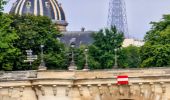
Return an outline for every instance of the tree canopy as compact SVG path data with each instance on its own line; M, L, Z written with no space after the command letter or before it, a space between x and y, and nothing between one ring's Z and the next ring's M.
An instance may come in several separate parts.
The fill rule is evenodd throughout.
M15 29L9 25L13 22L8 16L9 15L4 14L0 16L0 69L8 70L12 70L13 62L14 57L19 55L20 53L18 48L14 47L13 42L17 39L19 38L17 34L16 33Z
M16 54L8 54L5 60L4 58L1 62L1 64L6 64L9 65L0 69L3 70L22 70L33 69L37 69L38 66L40 62L40 45L43 44L44 46L44 53L45 57L46 65L48 68L49 69L61 69L66 68L66 64L67 60L65 56L65 50L64 45L57 40L57 37L61 36L61 35L52 22L49 18L41 16L37 16L27 15L23 16L15 15L9 15L5 17L11 20L9 24L6 23L6 27L7 27L12 30L14 30L14 33L13 31L11 32L6 29L4 30L7 31L4 36L2 33L2 31L0 34L3 35L2 38L6 40L4 41L7 41L7 44L14 48ZM33 66L31 66L27 63L24 62L27 56L25 50L30 50L28 49L32 49L34 55L38 55L38 59L33 63ZM2 55L6 53L6 50L2 51L1 50ZM7 34L12 34L11 37ZM5 39L5 35L7 36L7 39ZM6 44L2 43L1 46Z
M141 62L140 53L140 47L136 47L136 46L131 45L127 47L123 47L120 52L119 55L119 57L118 62L120 67L123 68L136 68L140 67Z
M44 54L46 65L49 69L66 69L69 65L70 56L69 58L70 48L66 47L57 38L63 35L56 29L56 27L49 18L41 16L35 16L27 14L22 16L16 15L1 14L0 17L0 70L18 70L37 69L40 63L40 54L41 52L40 45L44 44ZM78 69L83 69L85 62L85 54L84 50L88 47L88 64L91 69L105 69L112 68L114 64L115 56L115 49L117 49L118 57L118 65L122 68L135 68L140 66L143 67L161 67L170 65L170 15L164 15L162 20L158 22L151 22L152 26L151 30L147 32L145 38L145 42L144 46L140 47L131 46L124 48L121 47L124 39L123 33L117 31L116 27L111 27L110 29L106 28L92 34L94 40L93 44L88 46L83 46L74 49L75 55L75 59ZM34 55L38 55L38 59L33 62L31 66L23 61L27 58L26 50L32 49Z
M152 26L151 30L148 32L147 33L145 37L145 43L143 47L141 49L141 54L142 64L140 64L144 67L158 67L169 66L170 64L170 15L164 15L162 20L158 22L151 22Z
M2 15L2 11L4 10L4 5L5 5L7 1L5 0L0 0L0 15Z
M120 48L124 39L123 34L123 33L117 31L116 27L111 27L111 29L107 29L107 28L103 30L101 30L96 33L94 33L92 37L94 38L94 43L90 46L89 47L89 55L91 58L91 68L94 69L103 69L112 68L114 64L114 54L115 54L114 50Z

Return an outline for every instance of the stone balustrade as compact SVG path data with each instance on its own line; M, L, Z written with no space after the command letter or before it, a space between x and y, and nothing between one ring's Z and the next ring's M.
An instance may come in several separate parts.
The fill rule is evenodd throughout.
M170 68L152 68L150 69L128 69L106 70L83 71L56 71L52 70L44 71L28 71L0 72L0 100L170 100ZM116 80L117 75L129 75L129 85L117 85L117 78Z

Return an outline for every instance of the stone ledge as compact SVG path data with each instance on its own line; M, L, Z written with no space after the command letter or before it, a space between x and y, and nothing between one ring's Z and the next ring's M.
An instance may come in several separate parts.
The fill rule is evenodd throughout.
M132 78L139 77L143 78L148 77L148 78L155 77L169 77L170 75L170 68L146 68L142 69L113 69L97 70L85 71L79 70L75 71L59 70L55 70L37 71L33 70L27 71L6 71L8 72L1 71L0 74L0 81L9 80L21 80L42 79L50 78L61 79L88 79L105 78L116 78L116 76L121 75L127 75Z

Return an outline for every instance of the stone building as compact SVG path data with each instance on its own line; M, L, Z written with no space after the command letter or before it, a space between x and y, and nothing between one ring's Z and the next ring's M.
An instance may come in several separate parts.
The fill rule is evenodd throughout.
M83 28L79 31L71 31L73 32L67 31L67 29L66 28L68 24L66 20L65 14L63 9L61 5L62 4L59 4L57 0L18 0L13 4L13 8L12 6L10 13L15 14L23 15L30 14L37 16L39 15L42 16L46 16L50 18L55 23L57 28L62 32L64 36L60 38L61 42L66 43L64 44L69 45L71 41L72 42L75 42L77 47L82 44L88 45L86 44L91 44L93 40L91 36L94 31L85 31L85 29Z
M121 46L126 47L127 47L131 45L139 47L144 45L144 41L140 40L136 40L132 38L128 38L123 41L123 45Z
M15 14L23 15L30 14L37 16L47 16L52 19L52 20L56 25L56 27L58 27L60 31L66 31L66 27L68 24L65 17L65 14L61 5L61 4L58 3L57 0L18 0L13 4L13 8L12 6L10 13Z

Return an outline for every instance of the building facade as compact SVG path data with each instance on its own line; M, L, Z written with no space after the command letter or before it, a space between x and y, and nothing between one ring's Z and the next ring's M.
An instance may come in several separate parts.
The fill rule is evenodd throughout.
M128 38L124 40L123 43L122 47L127 47L131 45L139 47L144 45L144 41L140 40L136 40L132 38Z

